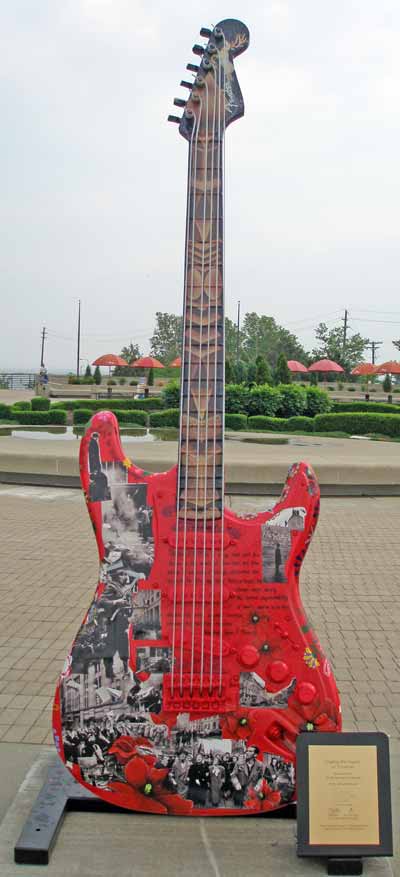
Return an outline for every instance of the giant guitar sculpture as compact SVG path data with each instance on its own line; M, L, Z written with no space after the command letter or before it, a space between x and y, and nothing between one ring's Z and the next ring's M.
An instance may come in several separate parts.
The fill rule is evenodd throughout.
M189 145L184 298L184 316L178 466L168 472L148 475L129 461L121 447L117 421L110 411L95 414L82 440L80 455L81 479L100 554L100 576L94 599L74 642L58 684L54 706L54 734L58 752L77 780L104 800L134 810L165 814L226 815L266 812L295 800L295 738L303 730L333 731L341 728L339 698L332 672L302 607L298 587L299 571L317 521L320 493L312 468L305 463L292 465L280 499L272 510L243 518L224 508L224 418L223 153L225 128L245 111L233 61L249 44L249 31L241 22L227 19L213 29L200 31L208 40L206 48L193 47L202 57L199 67L187 65L196 74L187 101L174 100L185 108L178 128Z

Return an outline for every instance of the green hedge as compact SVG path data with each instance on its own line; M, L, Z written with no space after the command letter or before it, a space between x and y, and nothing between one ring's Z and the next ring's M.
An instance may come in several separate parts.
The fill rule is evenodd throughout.
M342 431L352 435L364 435L372 433L394 436L400 436L400 414L379 414L363 412L357 413L343 412L321 415L317 415L314 420L314 425L315 431L325 432L334 431Z
M11 406L8 405L0 402L0 419L6 419L11 420L12 418Z
M13 411L22 410L31 410L31 402L27 401L18 401L20 402L16 402L11 406Z
M304 416L296 416L288 418L287 423L287 429L291 431L314 432L314 419L310 417Z
M150 427L179 427L179 417L180 413L179 409L176 408L172 409L167 409L163 411L151 413L149 415Z
M18 416L18 421L20 424L41 425L65 425L67 416L65 411L59 410L52 410L48 411L21 411Z
M225 388L225 409L226 413L247 413L247 400L249 392L249 388L243 384L227 384Z
M179 380L172 380L166 385L162 391L163 406L168 409L174 408L178 408L180 403L180 384Z
M281 393L277 388L265 384L252 387L248 392L247 400L245 408L243 412L251 416L263 415L272 417L276 415L279 408L283 402L283 397Z
M242 430L247 428L247 421L248 419L246 415L237 413L238 414L225 414L225 428L233 430Z
M261 415L249 416L247 423L249 428L257 430L276 431L282 432L285 431L288 421L288 419L282 418L269 417Z
M333 412L358 412L381 413L387 413L400 414L400 406L395 404L377 402L375 401L370 402L366 401L351 401L336 401L333 405Z
M31 401L31 406L32 410L50 410L50 399L46 397L36 396Z
M304 414L309 417L313 417L317 414L327 413L332 410L332 405L333 403L327 392L315 386L311 386L306 389L307 401L307 405Z
M74 410L73 415L73 425L80 425L88 423L93 415L93 411L86 408L83 408Z
M289 417L296 416L304 414L307 408L307 391L303 387L293 384L279 384L276 388L281 398L276 411L276 416L284 418Z
M134 425L147 426L148 416L146 411L114 410L113 412L117 418L118 422L122 424L128 423ZM85 407L86 408L75 409L73 413L73 421L74 425L79 425L86 424L96 412Z
M164 405L161 397L149 397L141 399L119 399L85 400L69 400L52 403L52 409L73 410L81 409L90 410L93 414L97 411L104 410L118 411L127 410L134 411L138 410L142 411L163 409Z

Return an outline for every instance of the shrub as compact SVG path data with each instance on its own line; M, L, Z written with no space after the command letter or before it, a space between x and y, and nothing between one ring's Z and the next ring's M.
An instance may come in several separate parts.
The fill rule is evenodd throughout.
M115 386L117 385L117 381L113 379L108 379L107 381L107 385L110 386Z
M400 406L396 404L386 403L383 402L350 400L348 401L337 401L333 403L333 411L334 413L346 411L349 412L359 412L382 413L400 413Z
M94 379L91 375L89 376L85 376L80 379L80 383L84 385L93 385L94 383Z
M32 410L50 410L50 399L46 397L37 396L39 397L34 397L31 401L31 406Z
M97 365L95 369L93 377L94 377L94 382L97 384L95 385L100 385L102 381L102 378L99 366Z
M255 363L256 367L255 380L256 384L261 385L272 384L273 380L270 366L266 359L263 355L257 355Z
M100 410L154 410L163 408L163 401L158 397L149 397L141 399L124 399L116 398L99 400L85 399L83 405L81 400L68 400L53 403L52 408L59 408L69 410L75 410L83 407L93 413Z
M240 413L244 414L247 413L247 403L249 392L248 388L243 384L227 384L225 388L225 411L228 413Z
M150 413L149 418L151 428L152 427L179 427L179 409L175 408L171 408L163 411L158 412Z
M288 421L287 419L257 415L248 417L247 425L250 429L270 431L277 431L281 432L285 431Z
M20 401L13 403L12 408L15 410L32 410L31 406L31 402L27 401Z
M353 386L349 386L351 387L347 387L347 391L350 392L355 392L355 389L357 389Z
M294 384L281 384L276 387L281 397L276 413L280 417L288 417L302 415L307 410L307 391L303 388Z
M11 410L11 406L8 405L0 402L0 419L11 419L12 417Z
M306 389L307 401L306 409L304 414L309 417L313 417L317 414L328 413L332 407L332 401L329 397L327 392L315 386L311 386Z
M250 417L260 415L273 417L277 412L281 403L282 398L279 388L271 387L267 384L252 387L247 393L247 399L245 407L242 413L248 413Z
M48 411L21 411L18 416L18 420L20 424L41 425L66 425L66 411L58 410L50 410Z
M93 414L93 411L87 408L79 408L74 410L73 415L73 424L76 425L86 424L91 418Z
M333 431L342 431L352 435L366 435L372 433L394 436L400 436L400 414L379 414L364 412L357 413L345 412L340 413L336 413L317 415L314 420L315 431L320 431L324 432Z
M292 378L292 374L288 366L287 361L285 355L282 351L278 357L275 369L274 370L274 380L277 385L280 384L286 385L291 383Z
M385 393L390 393L392 389L392 383L391 378L389 374L386 374L383 381L382 387Z
M166 385L162 391L162 397L163 403L166 408L178 408L180 403L180 385L178 380L172 380Z
M126 378L125 377L121 377L119 380L119 385L125 385L126 382Z
M148 420L149 415L145 411L137 410L118 410L118 409L113 412L117 418L118 422L121 424L128 423L134 425L147 426Z
M288 419L286 428L291 431L297 431L314 432L314 419L309 417L303 416L293 416Z
M225 428L233 430L241 430L246 429L247 425L247 415L236 413L238 414L225 414Z
M138 385L138 381L134 379L133 379L129 381L129 385L132 386L136 386Z

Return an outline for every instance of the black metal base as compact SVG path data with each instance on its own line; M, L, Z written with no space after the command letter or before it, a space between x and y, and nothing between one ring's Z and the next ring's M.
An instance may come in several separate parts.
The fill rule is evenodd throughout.
M17 842L14 849L14 861L21 864L44 865L49 863L50 854L63 821L64 816L67 810L80 810L104 812L126 812L126 810L108 804L97 797L76 782L58 757L49 770L47 778L34 804L29 817Z
M327 863L327 875L359 875L363 874L363 862L362 858L340 857L336 858L328 858Z

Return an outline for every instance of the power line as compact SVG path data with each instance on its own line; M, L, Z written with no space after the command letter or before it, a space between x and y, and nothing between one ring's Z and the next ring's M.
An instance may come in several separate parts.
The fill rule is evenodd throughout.
M378 347L382 345L383 341L370 341L366 346L367 348L371 348L372 359L372 363L374 366L375 362L375 352Z

